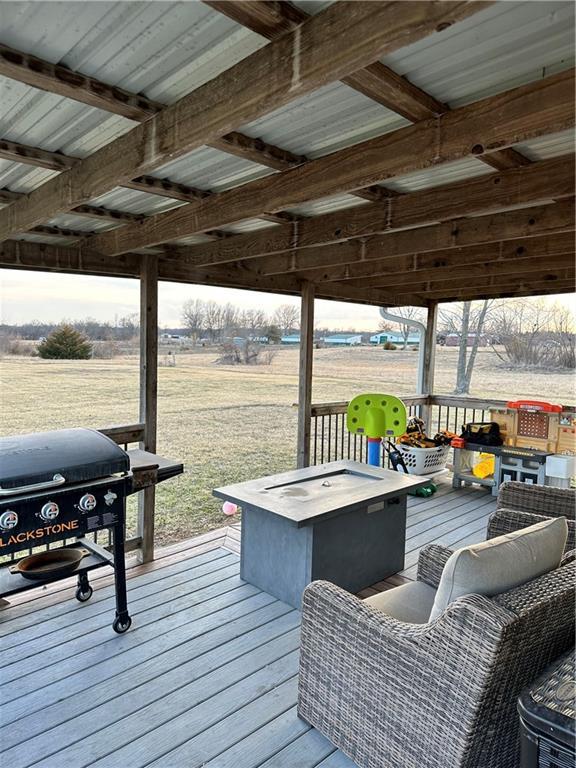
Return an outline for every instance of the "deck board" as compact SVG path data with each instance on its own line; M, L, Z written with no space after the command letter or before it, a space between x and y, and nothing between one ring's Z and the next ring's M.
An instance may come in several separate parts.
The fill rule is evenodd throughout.
M0 736L2 763L15 768L50 768L94 766L98 768L144 768L150 766L172 768L354 768L354 763L295 715L299 635L299 612L239 579L240 524L236 522L230 527L159 551L154 564L129 567L129 602L135 625L125 636L113 634L114 595L111 574L102 569L92 580L96 591L91 601L82 605L73 600L74 579L20 595L0 615L0 631L4 651L0 679ZM428 499L409 498L406 569L364 590L363 595L391 588L415 576L418 551L432 541L455 546L482 540L495 501L484 489L468 488L456 491L443 481L436 495Z

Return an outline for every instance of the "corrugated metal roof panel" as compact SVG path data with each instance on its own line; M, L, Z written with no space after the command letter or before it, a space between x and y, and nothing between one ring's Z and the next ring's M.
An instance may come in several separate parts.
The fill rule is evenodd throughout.
M122 117L108 113L50 93L44 92L7 78L0 77L0 101L2 108L0 115L0 132L4 138L51 151L60 151L70 156L83 157L98 149L134 127L134 123Z
M260 219L248 219L243 221L222 227L221 226L222 231L241 234L242 233L270 228L279 225L275 223Z
M186 203L160 196L120 187L89 201L91 205L97 205L130 213L146 215L152 215L166 211L183 205Z
M364 199L345 194L343 194L320 199L302 204L288 209L292 213L304 216L316 216L340 210L359 206L368 202Z
M72 214L61 214L51 219L47 222L49 225L72 229L80 231L91 232L104 231L117 228L120 224L109 221L83 217Z
M463 160L456 161L394 178L383 183L382 186L401 192L410 192L442 185L483 175L494 173L494 169L478 160L473 158L468 158Z
M26 193L31 191L58 174L57 172L0 159L0 188L6 188L16 192Z
M516 149L526 156L535 161L554 157L574 152L576 136L574 129L573 129L551 135L538 138L516 145Z
M164 103L172 103L267 43L263 39L200 2L120 2L42 2L0 3L0 38L3 43L97 78Z
M172 241L170 241L171 244L182 245L192 245L213 242L213 239L207 236L202 235L198 234ZM143 253L150 249L142 249Z
M384 63L430 94L453 107L468 103L529 82L570 67L574 60L574 3L551 0L533 2L498 2L443 31L405 47L382 59Z
M157 169L153 175L159 178L168 178L173 181L202 189L216 192L225 190L275 173L273 170L244 159L204 146Z
M280 146L295 153L315 158L409 124L406 120L342 83L335 83L324 87L240 128L240 131L254 137L259 137L270 143Z

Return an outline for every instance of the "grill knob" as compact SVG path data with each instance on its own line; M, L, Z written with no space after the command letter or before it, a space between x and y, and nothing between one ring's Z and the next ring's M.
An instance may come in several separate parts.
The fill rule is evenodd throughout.
M57 517L59 513L59 509L58 505L54 502L48 502L41 507L40 516L42 520L48 521L53 520Z
M18 522L18 517L17 513L11 510L8 510L0 515L0 529L5 530L10 530L17 526Z
M83 512L89 512L95 509L97 501L94 495L90 494L84 494L81 498L78 504L79 509Z

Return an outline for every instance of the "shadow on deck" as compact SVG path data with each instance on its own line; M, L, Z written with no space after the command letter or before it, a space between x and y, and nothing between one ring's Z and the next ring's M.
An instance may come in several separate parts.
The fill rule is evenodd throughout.
M103 768L158 766L165 768L353 768L354 764L295 715L300 613L239 579L239 524L161 550L153 564L129 568L129 597L134 629L119 637L112 630L113 602L112 576L103 569L93 579L95 594L84 606L73 600L73 579L16 596L0 616L3 653L0 706L0 741L4 764L17 768L34 765L43 768L96 766ZM482 489L452 490L445 482L433 498L409 500L406 571L363 592L367 595L414 577L419 548L434 540L454 547L483 539L488 517L496 501Z

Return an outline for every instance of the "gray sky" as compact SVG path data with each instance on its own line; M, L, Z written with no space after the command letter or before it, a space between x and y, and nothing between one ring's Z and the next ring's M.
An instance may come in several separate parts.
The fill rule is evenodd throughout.
M36 320L57 322L65 318L73 320L89 317L113 323L116 318L139 311L139 286L136 280L8 270L0 270L0 322L14 324ZM212 299L224 303L229 301L243 308L260 308L271 314L278 305L285 303L299 303L296 298L256 292L161 282L159 292L159 323L165 327L177 327L181 325L181 307L186 300L195 298ZM347 328L369 331L378 329L379 316L377 308L319 300L316 304L316 325L320 327Z
M79 320L89 317L114 323L115 319L139 311L139 285L137 280L32 272L21 270L0 270L0 322L14 324L36 320L57 322L63 319ZM159 324L164 327L181 327L181 307L187 299L200 298L206 300L213 299L222 303L231 302L244 309L255 308L262 309L271 314L282 303L299 303L297 298L249 291L161 282L159 292ZM378 330L379 314L376 307L327 301L316 301L316 327L356 329L362 331ZM547 301L558 301L574 309L574 294L548 297Z

